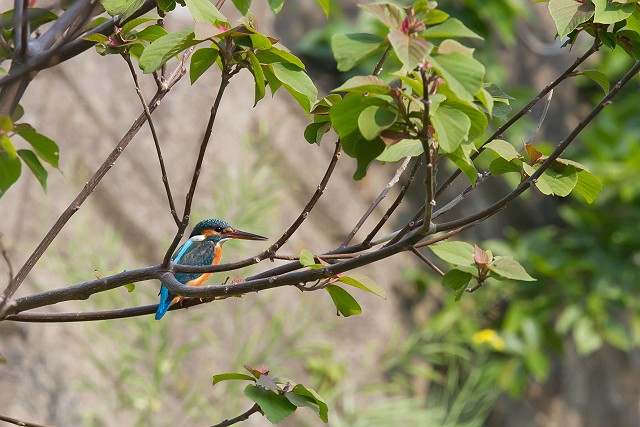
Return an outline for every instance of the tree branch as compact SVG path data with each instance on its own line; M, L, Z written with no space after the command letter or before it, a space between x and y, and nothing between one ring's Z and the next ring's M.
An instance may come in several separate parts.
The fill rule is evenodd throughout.
M180 218L178 217L171 191L165 166L157 133L147 104L141 89L136 71L128 54L122 54L123 57L127 63L134 82L135 88L144 110L154 143L161 170L162 180L168 200L171 214L174 219L176 226L180 226Z
M0 415L0 421L4 421L15 425L26 427L49 427L51 426L40 424L34 423L2 415Z
M8 270L9 283L12 281L13 277L13 270L11 261L7 250L2 241L2 234L0 234L0 253L6 264L7 264Z
M234 418L222 421L222 422L212 426L213 427L226 427L246 420L253 414L261 411L261 410L258 404L254 404L251 408L242 414Z

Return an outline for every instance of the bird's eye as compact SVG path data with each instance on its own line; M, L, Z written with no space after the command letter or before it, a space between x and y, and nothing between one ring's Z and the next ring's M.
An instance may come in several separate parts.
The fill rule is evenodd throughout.
M217 226L213 229L217 232L220 233L223 231L223 228L219 226Z

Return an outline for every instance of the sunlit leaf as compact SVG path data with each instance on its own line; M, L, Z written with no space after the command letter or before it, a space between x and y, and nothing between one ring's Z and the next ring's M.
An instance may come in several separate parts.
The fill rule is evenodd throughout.
M593 5L589 2L580 2L573 0L550 0L548 6L550 14L555 23L559 38L562 39L574 30L581 24L589 20L594 15L595 9Z
M627 19L633 13L636 7L636 2L631 2L624 4L620 2L605 0L592 0L595 6L594 23L611 24Z
M185 3L195 22L202 22L211 24L215 24L218 22L227 22L226 17L220 13L220 12L210 0L184 0Z
M254 377L246 374L238 373L225 373L213 375L212 385L225 381L234 380L242 380L255 381Z
M347 291L340 287L335 285L329 285L325 288L330 295L339 313L346 317L359 314L363 311L358 303Z
M410 36L398 29L394 29L389 33L388 38L398 58L408 70L412 70L419 64L423 63L433 48L433 44L421 38Z
M389 86L382 80L375 76L355 76L346 81L346 82L331 92L360 92L377 93L381 94L389 92Z
M287 90L301 106L307 115L310 113L311 106L317 101L317 90L313 82L302 68L290 63L276 63L270 64L274 74L282 83Z
M394 124L397 117L397 112L381 106L371 106L364 109L358 117L358 126L363 137L368 140L372 140L380 135L381 132Z
M575 190L577 194L581 195L589 204L593 203L603 188L603 184L597 176L585 170L579 170L577 174L577 181L575 186Z
M316 407L307 405L301 401L294 398L289 400L297 406L302 406L311 407L317 414L322 421L326 423L328 422L328 407L325 401L315 390L307 388L301 384L297 384L292 390L291 392L285 395L289 398L295 396L300 396L310 400L315 403ZM297 400L297 404L295 401L293 400Z
M492 272L504 278L523 281L535 281L537 280L529 275L521 264L511 257L496 256L493 261L488 267Z
M459 241L453 241L449 242L445 241L446 242L440 242L430 245L429 247L434 254L443 260L452 264L457 265L470 266L475 264L473 257L474 250L473 246L468 243Z
M464 101L473 102L474 96L482 90L482 83L485 71L484 65L472 58L457 52L444 55L428 56L427 59L439 75L444 78L452 92Z
M585 76L589 78L600 86L604 90L605 94L609 92L610 87L610 83L608 77L603 73L598 70L585 70L580 72L580 74Z
M422 144L419 140L411 139L404 139L397 143L390 146L385 147L384 151L376 159L383 162L395 162L407 157L414 157L420 155L424 152Z
M359 33L354 34L335 34L331 39L331 48L339 71L347 71L354 67L365 59L383 48L385 44L385 39L373 34Z
M506 161L511 161L511 160L519 158L520 156L515 147L508 142L504 140L497 139L488 143L484 147L493 151Z
M157 39L144 49L139 61L140 66L145 73L150 73L159 69L163 64L176 55L189 47L201 42L195 39L193 31L189 29L183 30L168 34Z
M292 414L296 410L296 406L294 405L284 396L255 385L249 385L244 389L244 394L260 406L260 408L266 417L271 423L276 424L282 421Z
M376 3L372 4L366 4L364 5L360 4L359 7L366 10L378 19L386 26L391 29L400 29L404 18L404 12L396 5L388 3Z
M444 152L451 153L455 151L462 142L468 138L469 130L471 126L471 121L467 115L460 111L449 107L441 106L432 117L432 123L436 133L435 136Z
M49 138L33 130L30 126L16 126L16 132L32 146L35 152L40 158L54 167L58 169L59 157L59 149L57 144Z
M250 49L247 53L250 60L252 73L254 76L255 86L254 107L265 95L266 91L265 82L265 78L263 70L259 61L253 52Z
M473 38L483 40L485 39L471 30L460 21L454 18L450 18L441 24L430 26L420 35L429 38Z
M377 283L368 277L361 274L356 273L352 273L347 276L344 275L340 276L338 280L343 283L353 286L374 294L383 298L386 298L386 294L383 288Z
M17 155L15 148L9 138L5 135L0 135L0 197L2 197L9 187L19 178L21 171L21 162Z

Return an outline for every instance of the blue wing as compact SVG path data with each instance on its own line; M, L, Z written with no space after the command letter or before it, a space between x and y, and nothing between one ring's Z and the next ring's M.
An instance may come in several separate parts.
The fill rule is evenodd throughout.
M210 265L213 261L215 253L215 243L209 240L196 239L192 238L180 247L172 258L173 263L189 265ZM160 320L170 307L176 295L171 292L163 285L160 291L160 301L156 312L155 319ZM192 280L197 279L202 273L176 273L175 276L179 282L185 284Z

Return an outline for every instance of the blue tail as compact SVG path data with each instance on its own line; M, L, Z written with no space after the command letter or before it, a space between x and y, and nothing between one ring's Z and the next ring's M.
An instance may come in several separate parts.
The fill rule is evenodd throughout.
M155 316L155 320L160 320L165 314L168 310L172 303L174 298L174 296L170 294L169 290L163 285L160 291L160 301Z

